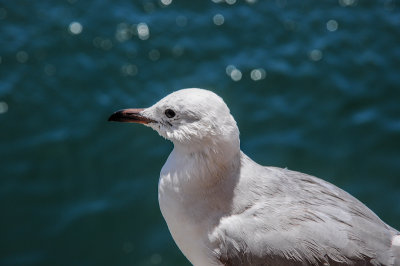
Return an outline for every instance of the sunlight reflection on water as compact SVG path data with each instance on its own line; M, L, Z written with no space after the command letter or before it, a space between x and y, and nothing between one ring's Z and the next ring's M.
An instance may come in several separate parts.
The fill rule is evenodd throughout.
M186 265L187 261L176 248L161 217L157 202L157 182L159 171L173 146L147 128L105 122L109 115L120 108L149 106L168 93L184 87L202 87L214 90L226 101L240 128L242 149L258 162L302 171L320 176L355 194L390 224L399 227L400 208L386 208L400 198L399 167L400 122L398 118L400 77L396 71L400 66L399 56L400 30L397 6L393 0L379 1L339 0L335 1L297 1L218 0L195 2L167 0L137 1L90 1L69 0L64 2L28 1L22 9L17 1L4 1L0 8L0 29L2 37L0 56L0 142L1 165L0 194L3 204L0 232L3 242L0 251L0 265L55 265L61 261L68 265Z

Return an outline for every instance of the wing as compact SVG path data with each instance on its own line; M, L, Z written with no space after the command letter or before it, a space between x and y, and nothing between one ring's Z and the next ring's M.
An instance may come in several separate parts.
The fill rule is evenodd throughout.
M242 169L241 179L236 188L233 206L241 206L234 210L235 214L222 219L212 234L212 240L216 245L215 253L223 265L382 265L394 265L394 255L391 249L391 240L395 231L379 219L375 214L359 201L347 193L331 184L311 176L296 172L278 168L269 168L253 165L248 169Z

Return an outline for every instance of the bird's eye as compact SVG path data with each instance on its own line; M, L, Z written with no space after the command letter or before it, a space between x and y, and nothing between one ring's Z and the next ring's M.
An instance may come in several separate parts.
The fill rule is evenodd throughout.
M171 118L175 116L175 112L171 109L166 109L165 111L165 115L169 118Z

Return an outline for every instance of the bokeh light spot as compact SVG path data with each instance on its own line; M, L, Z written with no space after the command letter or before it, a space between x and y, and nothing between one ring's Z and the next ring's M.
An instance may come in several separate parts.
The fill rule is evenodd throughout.
M309 54L309 58L313 61L319 61L321 60L323 55L322 56L322 51L318 50L319 49L316 49L312 50Z
M155 61L159 60L160 56L160 52L156 49L152 49L149 53L149 59L153 61Z
M166 6L170 5L172 2L172 0L161 0L161 3Z
M104 50L108 50L112 49L113 45L112 41L109 39L102 39L100 43L100 47Z
M216 14L215 16L214 14L213 20L214 24L218 26L222 25L224 22L224 16L221 14Z
M18 53L17 51L16 58L19 63L26 63L28 61L29 57L28 53L24 51L19 51Z
M7 112L8 110L8 104L6 102L2 101L0 101L0 114L3 114Z
M242 79L242 72L233 65L228 65L225 70L227 75L230 76L233 81L238 81Z
M81 33L83 29L82 25L80 23L75 21L70 23L68 28L70 33L74 35L77 35Z
M121 67L121 73L125 76L133 76L137 75L138 71L138 69L136 65L132 64L126 64Z
M225 0L226 3L230 5L234 5L236 2L236 0Z
M237 81L241 80L242 76L242 74L240 70L236 69L234 69L231 73L231 77L233 81Z
M230 76L232 71L237 68L233 65L228 65L226 68L226 74Z
M251 79L255 81L257 81L261 80L265 78L266 74L265 70L263 68L259 68L257 69L253 69L250 74Z
M335 20L332 19L330 20L326 23L327 30L332 32L337 30L338 28L338 22Z
M240 70L238 69L233 65L228 65L226 68L226 74L231 77L231 78L233 81L237 81L241 80L242 76L242 74Z
M150 31L148 25L145 23L139 23L137 26L137 31L139 39L143 40L147 40L150 36Z
M117 41L122 42L129 40L132 36L133 35L133 31L132 31L130 26L128 24L124 23L121 23L117 25L116 33L115 34L115 39L116 37Z
M349 6L353 6L357 4L356 0L339 0L339 5L345 7Z

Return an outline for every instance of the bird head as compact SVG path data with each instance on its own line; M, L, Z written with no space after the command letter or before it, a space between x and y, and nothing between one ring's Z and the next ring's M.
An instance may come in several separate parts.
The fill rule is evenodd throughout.
M235 121L231 114L229 109L221 97L210 91L202 89L191 88L179 90L168 95L149 108L141 109L124 109L116 112L110 116L109 121L140 123L150 127L158 132L160 135L174 143L175 147L183 148L191 152L207 149L217 152L221 145L227 145L235 149L239 150L239 131Z

